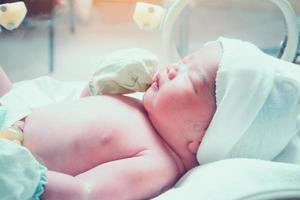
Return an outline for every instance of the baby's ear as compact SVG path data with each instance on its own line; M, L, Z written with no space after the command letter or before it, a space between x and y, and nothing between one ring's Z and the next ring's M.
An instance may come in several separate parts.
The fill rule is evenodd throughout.
M200 143L200 141L198 141L194 140L194 141L189 142L188 147L188 149L191 153L196 154Z

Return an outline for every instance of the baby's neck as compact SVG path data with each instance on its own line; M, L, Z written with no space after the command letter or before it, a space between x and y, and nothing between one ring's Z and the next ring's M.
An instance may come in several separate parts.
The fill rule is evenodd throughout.
M172 157L176 163L178 170L179 174L179 178L180 177L185 173L192 168L194 167L190 167L190 164L188 164L182 159L178 153L169 146L167 142L162 139L167 150Z
M167 141L165 141L161 136L161 139L165 147L176 163L177 164L178 170L182 175L191 169L199 165L196 154L201 140L198 141L194 144L192 145L195 145L195 150L191 151L187 146L183 151L178 152L169 145ZM205 131L204 130L202 135L202 133L199 134L203 136Z

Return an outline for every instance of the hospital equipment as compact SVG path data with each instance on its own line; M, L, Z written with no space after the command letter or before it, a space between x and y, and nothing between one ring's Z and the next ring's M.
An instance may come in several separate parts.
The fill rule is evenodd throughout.
M281 59L292 62L294 61L296 57L299 39L298 36L298 27L296 19L296 15L295 12L288 1L284 0L269 0L273 3L279 7L283 14L285 19L287 31L286 36L287 40L286 42L286 46L282 46L283 53ZM184 8L191 0L177 0L171 6L168 10L165 17L161 27L162 37L162 42L165 52L168 61L173 62L180 59L179 54L175 47L173 40L174 36L173 31L174 33L174 25L180 14Z
M160 6L156 5L149 4L141 2L139 2L136 4L136 8L134 13L133 18L135 22L141 29L146 30L153 30L159 27L161 23L162 18L163 18L165 13L165 9Z
M248 187L248 191L242 195L249 194L242 199L270 199L281 197L295 198L300 196L298 188L299 188L299 174L300 170L298 167L284 164L275 165L270 165L269 161L265 163L257 160L242 160L236 159L234 160L227 160L207 166L202 166L192 171L172 189L156 199L162 200L191 199L200 199L200 195L202 194L204 199L210 199L212 194L219 195L219 197L228 197L228 199L235 197L235 199L241 199L238 195L245 191ZM49 101L53 99L52 93L57 93L56 88L62 88L57 84L49 84L51 91L47 90L47 94L49 94ZM273 187L267 187L270 182L277 183L276 191L272 191ZM274 195L267 198L263 198L264 196L263 190L269 191L269 193ZM237 185L244 191L238 190L235 193L226 193L226 188L228 192L233 189L237 189ZM166 54L170 53L170 61L172 55L170 49L166 48ZM43 88L41 83L48 83L44 80L39 83L39 88ZM292 176L296 178L291 183L288 177ZM64 92L61 92L60 95L66 95L68 91ZM256 193L256 198L253 194L254 188ZM247 170L248 174L242 174ZM261 179L255 179L258 175ZM173 44L173 39L169 41ZM34 87L28 85L31 89ZM275 174L281 176L272 176ZM196 193L202 190L202 193ZM222 187L222 191L218 190ZM286 192L290 192L288 196ZM225 196L229 194L233 196ZM174 59L179 59L179 56Z
M18 27L21 23L25 17L27 10L24 3L24 2L19 1L21 2L9 3L8 3L0 5L0 25L7 29L8 30L12 30Z
M190 0L176 0L171 3L169 8L163 10L163 8L156 5L142 3L138 2L136 6L134 17L135 22L144 30L152 30L156 28L160 23L161 36L161 40L165 55L166 63L173 62L180 60L180 56L174 42L174 35L175 31L174 27L176 22L186 6L190 3ZM268 0L279 8L284 16L286 28L286 34L284 39L281 45L280 54L281 59L291 62L295 61L298 54L297 50L299 42L298 31L297 18L295 12L289 2L285 0ZM186 47L188 41L181 41ZM185 34L182 32L187 30L181 30L181 34Z

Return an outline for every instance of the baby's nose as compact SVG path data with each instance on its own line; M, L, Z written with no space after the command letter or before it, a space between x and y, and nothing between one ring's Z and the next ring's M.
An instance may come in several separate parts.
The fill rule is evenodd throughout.
M177 72L176 70L171 68L172 69L169 69L167 73L168 73L168 78L169 80L173 80L176 76Z

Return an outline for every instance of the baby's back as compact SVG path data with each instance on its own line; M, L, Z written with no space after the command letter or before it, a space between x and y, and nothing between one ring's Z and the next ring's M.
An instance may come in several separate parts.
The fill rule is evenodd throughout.
M28 148L45 163L48 169L65 173L72 175L76 175L86 171L98 165L115 160L119 160L130 157L138 156L142 151L149 150L156 153L159 158L173 165L176 163L169 150L157 134L149 121L141 103L131 98L119 96L92 96L74 101L58 103L40 108L27 117L25 121L24 134L24 145Z

